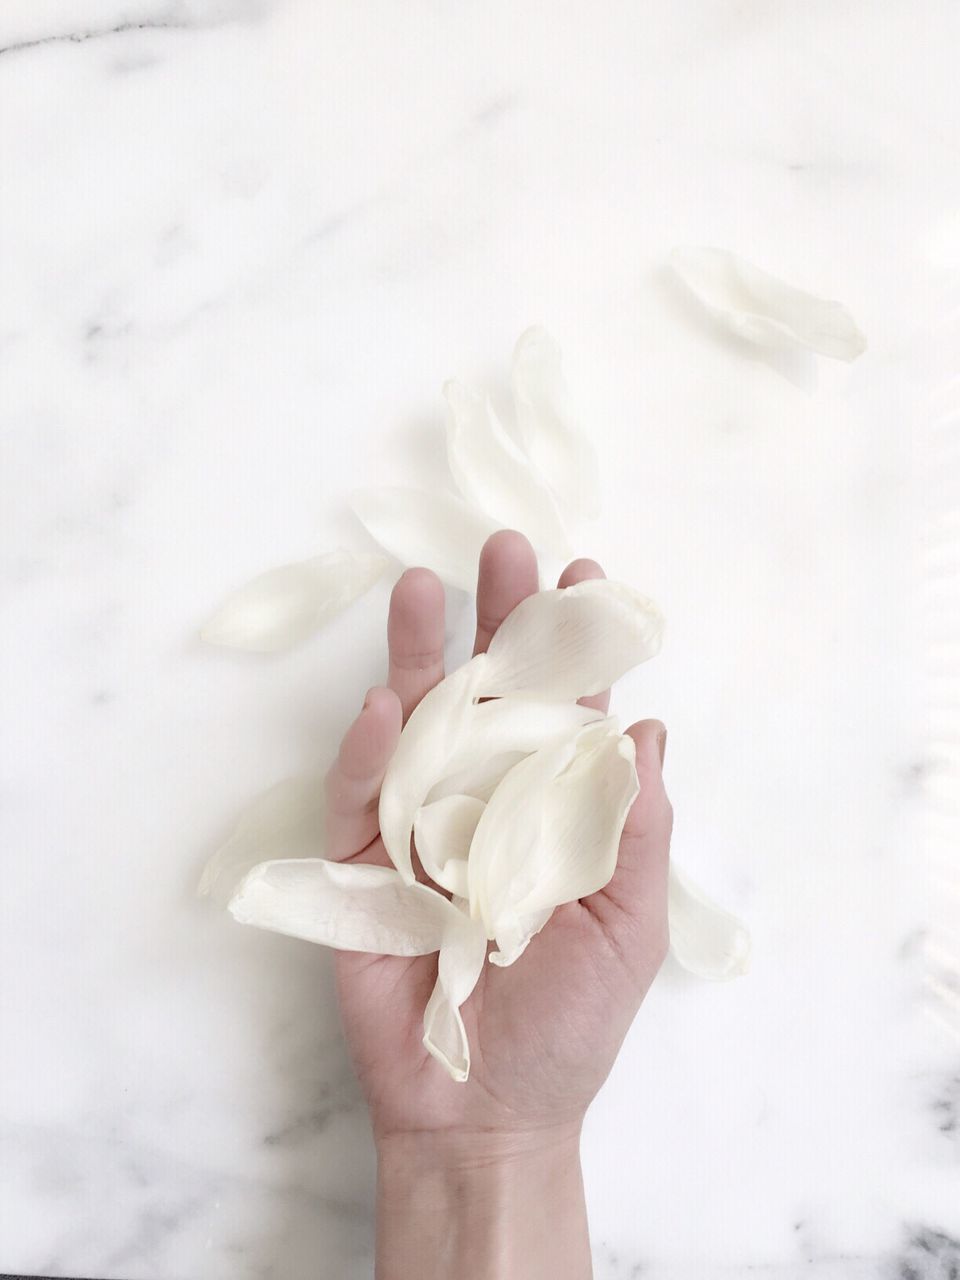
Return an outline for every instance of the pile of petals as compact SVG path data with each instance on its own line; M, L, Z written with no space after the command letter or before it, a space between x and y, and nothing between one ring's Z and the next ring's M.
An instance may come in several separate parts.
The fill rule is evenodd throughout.
M615 871L620 835L638 788L633 742L612 719L576 700L599 692L659 650L663 618L651 601L619 583L595 580L530 596L512 611L483 652L455 671L424 697L407 722L383 780L379 812L381 836L394 867L339 863L322 858L321 788L305 779L282 785L263 796L208 867L202 887L226 897L235 920L341 949L404 956L439 953L437 982L424 1012L424 1045L458 1082L469 1077L470 1051L460 1010L477 983L491 942L490 963L512 965L560 905L594 894L608 883ZM750 945L743 926L672 869L669 900L671 943L678 961L701 976L724 979L744 970ZM438 889L416 880L413 848L425 872ZM267 846L282 856L250 864ZM311 838L317 840L313 856L303 856Z

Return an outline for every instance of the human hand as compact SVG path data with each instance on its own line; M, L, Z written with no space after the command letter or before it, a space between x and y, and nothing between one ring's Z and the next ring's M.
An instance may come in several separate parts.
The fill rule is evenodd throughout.
M461 1011L473 1053L469 1083L452 1082L422 1045L422 1014L436 979L437 956L401 957L336 952L338 990L345 1033L368 1103L383 1170L455 1166L460 1179L466 1167L524 1164L527 1174L555 1172L571 1165L585 1111L608 1074L627 1030L668 949L667 881L672 812L660 773L666 732L660 721L644 720L631 726L640 790L625 824L615 876L602 891L559 908L517 962L507 970L486 963L474 991ZM327 780L327 858L390 865L378 832L377 805L382 778L404 722L421 698L443 678L444 598L441 582L427 569L407 570L393 591L388 624L389 670L387 686L371 689ZM505 615L538 587L537 558L524 536L507 530L490 537L480 556L475 653L485 649ZM561 588L604 573L597 564L582 559L571 564L558 581ZM609 692L583 701L606 710Z

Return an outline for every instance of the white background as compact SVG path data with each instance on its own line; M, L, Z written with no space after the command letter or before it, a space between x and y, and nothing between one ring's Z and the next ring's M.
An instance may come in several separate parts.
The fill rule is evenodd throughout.
M948 843L957 722L936 701L960 668L947 618L957 457L948 332L960 267L956 6L943 2L472 4L243 0L7 0L0 11L0 403L3 560L0 966L0 1269L149 1280L349 1279L371 1274L373 1153L366 1118L340 1041L326 953L240 928L192 896L198 870L249 796L284 775L324 767L368 686L382 678L388 580L298 652L274 661L203 649L194 633L223 593L266 567L339 546L371 546L343 498L367 483L445 484L440 384L452 374L503 389L515 336L534 321L553 331L603 465L605 514L579 550L654 597L669 619L664 653L617 692L618 713L665 719L678 858L752 926L753 971L733 985L703 986L666 967L588 1119L584 1155L597 1280L821 1280L907 1275L940 1280L959 1259L960 1049L949 1010L956 959L943 949L945 885L928 872ZM851 308L870 344L856 364L762 357L717 333L674 285L663 263L673 244L717 244ZM450 594L451 653L463 656L471 625L470 600Z

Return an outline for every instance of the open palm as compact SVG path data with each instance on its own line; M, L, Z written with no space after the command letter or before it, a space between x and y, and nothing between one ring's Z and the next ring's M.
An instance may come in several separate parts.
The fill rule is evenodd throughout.
M541 1129L578 1121L608 1073L625 1034L668 948L667 883L672 811L663 787L661 768L665 731L660 721L645 720L631 726L640 790L624 828L616 874L603 891L559 908L516 963L507 969L485 964L478 984L461 1011L473 1053L468 1085L453 1082L421 1045L423 1011L437 977L437 956L401 957L336 952L338 987L345 1031L378 1135L451 1129L491 1132ZM443 678L444 594L438 578L426 569L405 572L393 592L388 625L389 669L387 685L369 691L360 715L348 731L327 781L328 821L327 857L345 861L390 863L377 829L377 804L383 774L407 717L423 696ZM476 652L484 651L504 617L523 599L538 590L537 561L528 541L519 533L505 531L490 537L479 559ZM561 588L604 575L597 564L582 559L571 564L558 581ZM605 710L609 693L582 700Z

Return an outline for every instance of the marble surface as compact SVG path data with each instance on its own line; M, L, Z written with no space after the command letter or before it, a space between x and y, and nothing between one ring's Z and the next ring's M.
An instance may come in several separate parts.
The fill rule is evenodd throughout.
M442 477L440 382L451 374L502 382L514 337L532 321L554 331L603 461L608 506L583 550L660 600L670 623L665 651L619 691L619 712L665 719L678 856L753 927L754 969L734 985L703 986L666 967L588 1120L583 1151L598 1280L948 1280L960 1266L960 986L956 958L958 701L956 320L960 295L960 117L954 85L960 14L949 2L774 4L745 0L668 5L252 0L6 0L0 11L0 334L3 742L0 985L0 1270L143 1280L343 1280L371 1275L373 1150L339 1034L328 955L305 944L242 930L192 896L198 869L248 795L286 774L323 766L367 686L382 676L387 581L295 655L269 661L204 650L194 632L224 591L272 564L367 540L342 500L358 484ZM674 243L719 244L851 307L871 344L857 364L763 358L712 330L672 285L662 264ZM464 653L471 602L451 594L451 649Z

